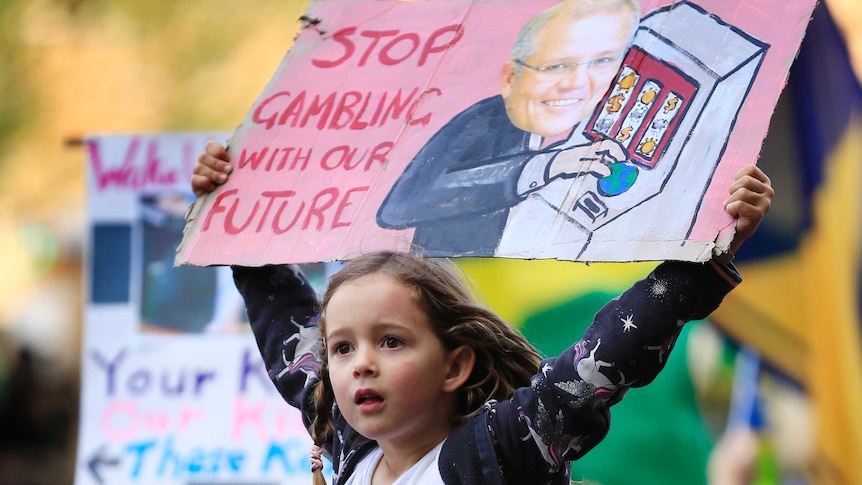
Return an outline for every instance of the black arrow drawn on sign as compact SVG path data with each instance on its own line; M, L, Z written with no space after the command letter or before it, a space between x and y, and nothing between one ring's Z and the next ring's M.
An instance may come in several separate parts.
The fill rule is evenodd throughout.
M106 456L105 451L106 445L102 445L88 461L88 468L97 483L101 484L105 483L100 474L100 469L102 469L106 466L114 467L120 465L120 459L115 457L110 457Z

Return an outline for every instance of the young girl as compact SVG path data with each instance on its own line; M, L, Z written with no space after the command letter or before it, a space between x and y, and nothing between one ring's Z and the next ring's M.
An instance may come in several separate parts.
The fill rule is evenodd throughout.
M300 409L311 435L333 462L334 484L569 484L570 462L585 454L603 439L610 425L609 407L619 401L629 389L650 383L663 366L685 321L705 318L741 279L732 265L712 261L707 264L666 262L600 310L582 338L559 356L541 361L533 347L496 315L476 304L450 263L410 254L373 252L350 261L331 280L321 307L309 283L295 266L234 267L234 278L247 306L252 329L276 387L290 404ZM726 210L739 219L732 251L754 232L774 197L768 178L754 166L743 168L732 187ZM226 180L230 167L224 148L211 143L197 164L191 186L199 195Z

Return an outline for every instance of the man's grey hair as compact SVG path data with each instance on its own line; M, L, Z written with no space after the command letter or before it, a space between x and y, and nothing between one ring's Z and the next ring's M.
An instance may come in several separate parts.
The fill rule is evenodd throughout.
M536 47L536 40L540 32L550 19L558 15L565 15L573 19L580 19L586 17L599 10L626 8L632 13L632 28L629 35L628 44L632 41L640 19L640 5L638 0L564 0L529 20L520 30L510 56L510 60L526 60L534 54ZM516 66L516 70L520 70L520 66Z

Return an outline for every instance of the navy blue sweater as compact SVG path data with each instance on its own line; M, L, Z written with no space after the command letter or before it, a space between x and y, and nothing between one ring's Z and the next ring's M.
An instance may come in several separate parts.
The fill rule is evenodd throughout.
M704 319L741 280L734 268L713 262L705 264L669 262L659 265L652 273L603 307L581 339L557 357L543 360L529 387L519 388L508 401L491 401L454 429L442 448L438 465L445 484L569 484L570 462L584 455L604 438L610 425L610 407L621 399L629 388L649 384L662 369L685 321ZM252 329L272 380L285 400L300 410L307 428L314 418L313 393L319 382L321 336L317 324L320 308L315 293L301 272L294 266L270 266L258 268L234 268L234 279L246 303ZM335 405L332 412L335 437L323 448L333 463L335 485L344 483L362 457L378 445L352 429Z

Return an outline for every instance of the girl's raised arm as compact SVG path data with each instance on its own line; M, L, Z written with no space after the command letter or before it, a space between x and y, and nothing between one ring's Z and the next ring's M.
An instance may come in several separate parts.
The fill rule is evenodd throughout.
M319 380L320 364L318 349L321 344L321 335L317 323L320 307L314 290L297 266L233 267L235 282L245 302L250 323L269 375L282 395L291 405L300 409L307 427L313 418L314 409L312 404L313 390Z

